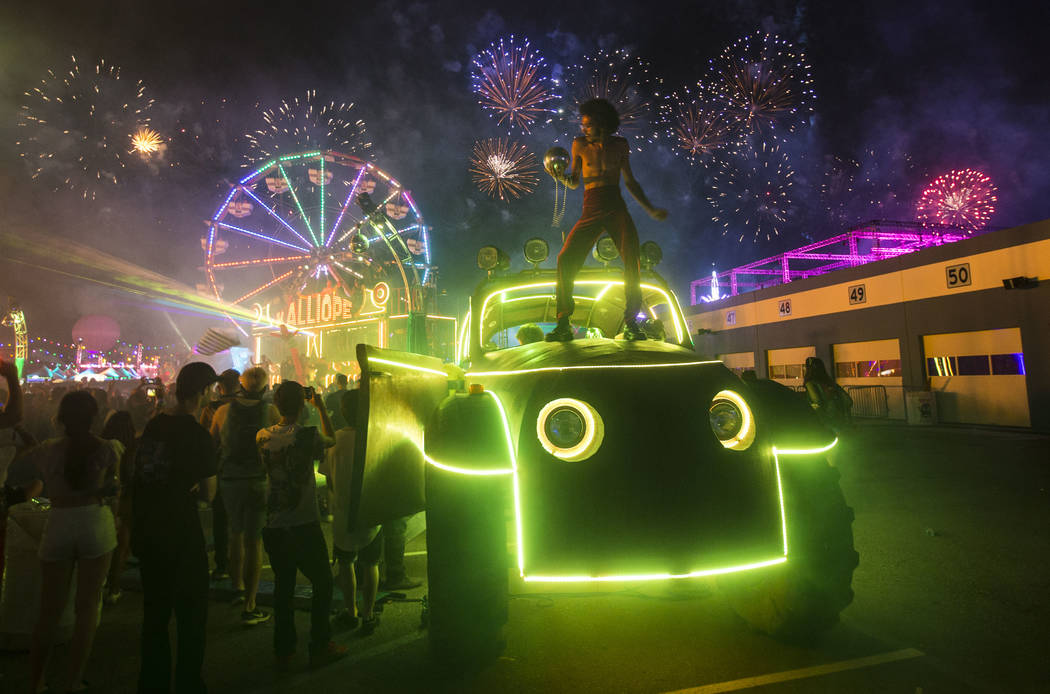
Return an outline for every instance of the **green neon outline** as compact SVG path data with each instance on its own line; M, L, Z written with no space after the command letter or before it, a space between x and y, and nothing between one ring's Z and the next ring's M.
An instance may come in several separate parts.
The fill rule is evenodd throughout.
M469 310L468 311L463 322L459 335L459 337L456 342L455 355L454 355L456 366L460 365L464 358L464 354L463 350L464 346L467 342L470 328L470 322L471 314Z
M776 474L781 514L784 554L786 558L788 552L788 539L786 520L786 515L779 463L779 455L813 455L825 452L834 447L838 442L837 436L831 443L823 447L812 449L779 449L775 446L771 446L771 452L773 456Z
M319 157L320 163L320 198L319 227L323 235L325 224L325 200L324 195L325 183L325 179L324 156Z
M819 448L807 449L779 449L775 446L772 447L774 455L812 455L825 452L836 446L839 440L837 436L831 443Z
M485 469L467 468L451 465L446 463L442 463L422 452L424 460L429 464L440 469L453 473L476 476L492 476L513 474L514 470L507 468Z
M812 455L828 451L838 443L837 437L830 445L811 449L779 449L771 446L777 482L778 501L780 506L783 556L771 559L728 567L699 570L683 574L668 573L606 576L563 576L525 575L525 550L523 537L524 515L522 506L517 461L508 418L502 400L495 391L486 390L496 403L501 416L511 469L515 508L515 522L516 548L519 576L526 582L577 583L588 582L636 582L701 577L741 572L779 565L788 562L788 541L786 513L778 455ZM424 454L426 461L444 469L461 474L486 475L507 474L504 468L493 471L483 471L459 469L435 461Z
M679 345L683 343L688 333L683 327L680 305L672 290L645 283L640 283L640 288L656 291L663 295L671 310ZM480 314L484 317L488 303L493 296L511 291L551 286L557 285L555 280L526 284L494 291L487 296L482 303ZM621 286L625 285L625 280L576 280L575 285L607 285L601 295L613 286ZM469 350L469 343L465 348Z
M304 210L294 189L284 169L282 164L278 164L278 168L284 178L288 186L294 200L302 216L315 245L320 245L310 223L310 221Z
M401 367L406 369L439 375L447 379L448 375L446 372L419 366L412 365L377 357L368 357L368 364L377 363Z
M535 575L523 577L524 582L549 582L560 583L583 582L637 582L657 580L680 579L719 575L757 569L782 564L788 560L786 556L763 561L723 568L700 570L682 574L648 574L605 576L549 576Z
M527 374L542 372L576 370L617 369L679 367L721 363L717 360L698 361L654 364L593 365L585 365L554 367L539 367L531 369L479 372L468 371L465 375L469 377L482 376L503 376Z

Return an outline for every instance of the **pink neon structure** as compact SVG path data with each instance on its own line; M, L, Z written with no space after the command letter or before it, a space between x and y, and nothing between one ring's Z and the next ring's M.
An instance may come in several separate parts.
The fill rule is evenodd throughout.
M914 252L925 248L972 238L975 234L952 227L924 226L920 223L874 220L853 228L845 233L803 246L787 252L752 262L717 275L721 298L823 274L839 269L857 266ZM693 281L690 285L691 304L704 303L711 294L712 277L708 276Z

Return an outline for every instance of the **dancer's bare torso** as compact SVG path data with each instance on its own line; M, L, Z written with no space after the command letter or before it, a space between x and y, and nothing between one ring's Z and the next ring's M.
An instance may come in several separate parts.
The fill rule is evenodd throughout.
M585 136L579 136L574 139L572 149L573 173L580 172L585 190L609 185L618 186L621 172L629 158L629 147L626 139L616 136L609 136L598 138L589 138Z

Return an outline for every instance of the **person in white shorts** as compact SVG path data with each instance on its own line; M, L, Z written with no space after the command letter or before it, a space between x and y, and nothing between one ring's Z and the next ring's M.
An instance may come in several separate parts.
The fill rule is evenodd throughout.
M75 391L65 395L59 406L57 418L66 435L45 442L29 454L39 471L52 506L39 548L42 576L40 613L32 637L30 652L31 691L39 691L44 675L44 668L55 631L67 599L72 573L76 568L75 628L69 651L65 679L54 691L78 691L88 688L82 677L96 630L103 585L117 541L114 517L104 499L119 492L119 462L123 447L117 442L106 441L91 434L91 427L98 413L98 404L88 391Z

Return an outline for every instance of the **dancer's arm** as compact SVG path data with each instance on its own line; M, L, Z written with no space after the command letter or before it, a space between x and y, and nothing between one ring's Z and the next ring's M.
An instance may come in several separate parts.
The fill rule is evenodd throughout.
M567 188L574 189L578 188L581 180L583 163L580 150L582 138L578 137L573 140L571 156L572 168L567 172L561 174L558 178Z
M625 144L625 150L623 158L623 163L621 168L626 188L651 217L659 221L662 221L667 218L668 214L666 209L655 207L648 199L638 181L634 178L629 161L629 149Z

